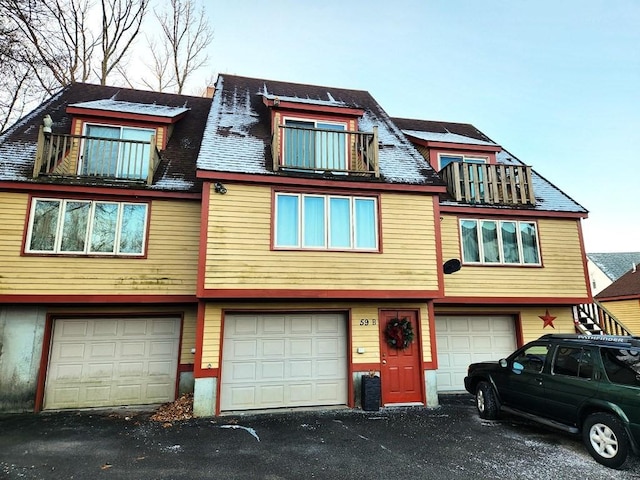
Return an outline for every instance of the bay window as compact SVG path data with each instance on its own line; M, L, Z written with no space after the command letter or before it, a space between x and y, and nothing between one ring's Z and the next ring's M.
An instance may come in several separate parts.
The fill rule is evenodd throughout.
M356 250L376 251L378 247L377 198L311 194L277 193L275 205L275 236L274 247L279 248Z
M25 252L30 253L111 255L139 256L144 254L148 204L138 203L61 199L33 199Z
M460 228L463 262L470 264L536 265L541 265L536 223L527 221L475 219L460 219Z

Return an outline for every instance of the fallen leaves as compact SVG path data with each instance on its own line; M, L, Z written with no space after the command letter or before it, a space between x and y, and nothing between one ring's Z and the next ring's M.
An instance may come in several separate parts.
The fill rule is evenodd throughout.
M150 418L152 421L163 422L163 427L167 428L172 426L171 422L175 421L186 420L193 418L193 394L184 394L173 402L167 403L160 406Z

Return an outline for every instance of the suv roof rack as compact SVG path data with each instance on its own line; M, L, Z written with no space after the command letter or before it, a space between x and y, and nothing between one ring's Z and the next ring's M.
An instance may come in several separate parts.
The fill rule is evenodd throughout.
M601 345L622 345L640 347L640 337L636 336L614 335L598 335L590 334L592 335L578 334L547 334L540 337L541 339L554 340L564 340Z

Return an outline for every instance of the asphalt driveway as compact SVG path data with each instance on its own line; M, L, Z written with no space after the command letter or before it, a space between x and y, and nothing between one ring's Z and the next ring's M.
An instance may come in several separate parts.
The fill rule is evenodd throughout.
M149 413L130 411L4 415L0 419L0 479L210 479L410 479L564 479L623 480L640 478L640 459L633 456L622 471L611 470L598 464L588 455L579 438L510 417L495 422L478 419L471 396L448 400L438 409L397 409L374 412L331 410L219 417L212 419L196 419L164 424L149 420Z

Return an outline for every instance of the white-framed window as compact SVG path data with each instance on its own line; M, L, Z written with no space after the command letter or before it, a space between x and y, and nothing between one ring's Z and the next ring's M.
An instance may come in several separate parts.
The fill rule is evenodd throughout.
M275 193L275 209L274 244L276 248L353 250L378 251L378 216L377 197L364 197L292 193Z
M90 200L41 198L34 198L32 202L27 238L25 249L26 253L56 254L142 256L145 251L148 204Z
M485 164L489 162L488 157L478 156L474 156L459 154L445 154L442 153L438 154L439 166L439 171L447 165L454 162L467 163L481 164Z
M348 169L347 150L347 124L343 122L296 118L284 118L283 151L283 166L287 167L323 170L344 170Z
M492 264L515 265L541 265L537 226L535 222L527 221L476 219L460 219L460 228L463 262L467 264Z
M84 140L82 148L82 158L78 166L78 174L83 175L135 179L147 179L151 147L150 140L155 133L153 129L134 127L128 127L112 125L92 124L88 123L84 125L85 136L90 137Z

